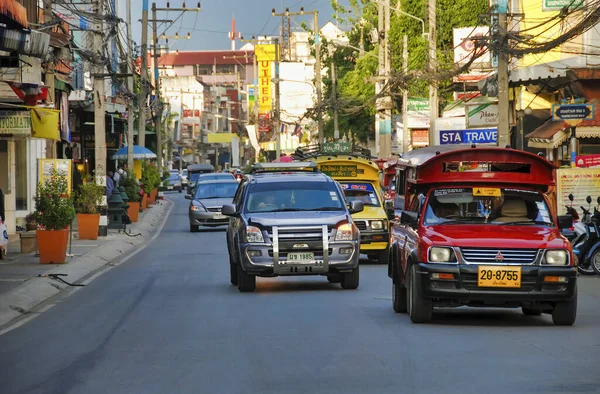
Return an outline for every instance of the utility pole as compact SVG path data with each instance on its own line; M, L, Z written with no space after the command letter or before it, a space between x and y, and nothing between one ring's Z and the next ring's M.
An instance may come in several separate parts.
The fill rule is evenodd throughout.
M183 126L184 113L183 104L183 89L180 89L180 93L179 97L180 103L179 127L179 138L180 142L183 138L183 134L182 132ZM179 144L179 153L180 151L179 158L179 172L181 173L182 169L182 165L183 159L181 152L181 141Z
M383 130L380 129L380 141L381 145L380 152L381 157L391 157L391 133L392 111L392 102L389 90L389 87L386 87L386 93L384 100L384 111L383 113L384 117ZM390 0L385 0L384 7L385 24L384 33L384 61L385 83L386 86L388 85L391 72L390 47L389 39L390 23Z
M378 3L378 42L379 46L378 51L378 77L376 80L375 90L376 98L375 132L375 156L380 157L381 146L380 142L381 124L380 117L381 119L382 102L383 100L380 96L382 89L382 79L385 67L385 45L383 36L385 30L384 7L383 3Z
M339 132L339 120L337 96L337 79L335 63L332 57L331 65L332 89L333 110L334 132L334 141L338 141L340 137Z
M315 49L316 53L315 56L316 60L315 67L316 78L317 104L318 128L319 142L320 146L323 146L324 140L324 125L323 121L322 98L322 86L321 63L321 53L320 32L318 20L318 12L316 9L313 13L313 19L315 34ZM301 8L301 12L303 12L303 8Z
M98 51L93 82L94 88L93 96L94 102L94 127L95 149L95 178L98 185L106 186L106 141L105 118L105 104L104 73L104 57L102 54L102 49L105 45L102 32L103 28L101 18L95 18L94 29L94 50ZM101 215L100 222L99 235L107 236L107 231L108 220L106 213L107 199L104 195L100 209ZM98 16L103 16L102 0L93 0L93 13Z
M153 50L154 76L154 83L156 107L155 123L156 140L156 144L157 166L159 174L162 176L162 159L163 154L162 141L162 116L163 106L160 95L160 84L158 60L158 40L157 21L156 12L157 10L155 1L152 4L152 24L153 36L152 34Z
M435 79L435 75L437 67L437 58L436 19L437 21L436 13L436 0L428 0L429 34L429 68L431 75L431 79L429 89L430 124L428 136L430 146L434 145L434 125L438 115L438 89L437 82Z
M129 97L128 114L127 152L127 174L129 175L133 174L134 165L133 150L134 140L133 136L134 132L134 102L133 97ZM127 0L126 5L127 29L128 53L128 57L127 61L128 67L127 71L130 75L127 81L129 94L133 94L134 87L133 70L133 44L131 28L131 0Z
M55 64L52 62L47 62L47 69L45 75L45 83L48 88L48 96L47 98L48 102L55 104L56 103L55 98ZM44 23L49 23L53 18L52 4L52 0L44 0L43 5L43 9ZM54 140L50 139L46 139L46 158L56 158L56 144Z
M147 43L148 37L148 0L143 0L142 9L142 26L141 49L141 83L138 104L139 102L138 142L138 146L145 147L146 116L147 88L148 57L148 47Z
M402 153L405 154L408 152L409 141L408 128L408 89L403 89L402 108L402 122L403 126L402 135ZM408 36L404 34L403 39L403 72L404 76L408 75Z
M276 160L279 161L281 154L281 125L280 102L280 91L279 68L280 56L279 39L276 38L275 40L275 113L276 135Z
M498 28L500 48L497 53L498 57L498 67L497 71L498 89L498 146L503 147L510 144L509 106L508 60L508 54L503 48L506 43L507 27L507 13L498 7Z

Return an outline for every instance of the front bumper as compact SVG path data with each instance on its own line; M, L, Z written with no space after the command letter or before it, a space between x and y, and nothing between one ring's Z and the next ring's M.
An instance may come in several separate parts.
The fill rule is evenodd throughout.
M387 249L389 246L389 232L385 231L378 231L380 232L372 231L367 231L362 230L360 234L361 242L360 251L378 251Z
M289 265L287 258L288 252L280 251L277 260L274 251L273 244L269 243L244 243L240 244L240 261L245 271L251 274L262 276L295 275L324 275L330 273L349 272L358 266L359 262L359 243L357 240L349 241L331 242L327 244L328 253L326 263L322 253L319 255L315 254L315 260L321 262L320 264L298 265ZM260 256L249 256L249 252L257 253L260 252ZM346 254L339 253L344 249L352 251ZM276 261L279 262L275 268ZM297 252L302 252L302 250L297 250Z
M229 225L229 218L219 212L203 211L189 211L189 217L190 225L203 226L214 226Z
M576 267L554 267L534 265L522 265L521 287L517 289L489 287L478 287L478 265L458 264L441 264L419 263L417 267L417 289L422 297L439 301L453 301L459 304L470 304L496 306L506 306L550 303L571 300L575 296L577 272ZM543 282L546 276L556 276L568 278L566 283ZM450 273L454 276L453 280L445 279L441 280L432 278L432 273Z

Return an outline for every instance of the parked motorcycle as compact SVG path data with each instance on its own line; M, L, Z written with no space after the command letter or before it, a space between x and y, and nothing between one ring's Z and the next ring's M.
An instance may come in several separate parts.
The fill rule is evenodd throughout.
M600 273L600 239L597 238L597 242L589 251L586 258L589 261L592 268L598 276ZM592 218L595 221L597 237L600 237L600 223L599 225L600 219L600 212L597 208L600 207L600 196L597 199L597 205L594 209L594 214Z
M571 228L561 230L562 235L566 237L570 242L574 240L578 236L585 233L585 226L582 222L581 224L579 215L573 205L574 198L573 194L569 194L568 197L570 201L570 206L565 206L566 210L566 215L571 215L573 221L573 225Z
M583 213L583 217L580 223L582 223L585 227L585 231L576 236L571 242L573 246L573 252L577 259L577 264L578 272L584 275L593 275L597 272L593 266L591 257L592 251L596 254L596 258L600 259L597 255L598 250L597 250L599 241L598 234L600 234L599 224L600 220L600 212L595 207L593 217L590 211L592 199L590 195L585 199L588 204L588 209L582 206L580 207ZM600 204L600 196L598 199ZM576 227L575 231L578 231Z

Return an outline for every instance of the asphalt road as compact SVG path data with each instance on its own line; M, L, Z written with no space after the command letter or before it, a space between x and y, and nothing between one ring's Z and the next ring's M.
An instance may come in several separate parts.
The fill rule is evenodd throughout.
M526 317L517 310L456 309L437 315L431 325L413 325L407 316L394 314L391 308L391 285L384 266L362 264L361 283L357 291L346 291L320 277L300 277L259 279L256 293L242 294L229 284L224 231L189 233L186 202L180 194L168 195L177 203L159 238L127 262L103 274L86 287L53 302L57 304L24 325L0 336L0 393L103 393L487 393L600 393L600 279L586 278L581 283L578 321L573 328L555 327L548 316Z

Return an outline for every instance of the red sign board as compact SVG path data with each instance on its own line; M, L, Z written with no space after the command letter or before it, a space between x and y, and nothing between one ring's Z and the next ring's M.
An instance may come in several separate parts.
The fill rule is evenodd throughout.
M200 110L195 110L194 112L191 110L183 110L183 116L184 118L191 117L199 117L200 115ZM194 113L194 115L191 114Z
M428 129L412 129L412 145L415 146L428 146L429 142Z
M577 156L575 162L577 167L589 167L600 166L600 154L594 154L590 155L587 155Z

